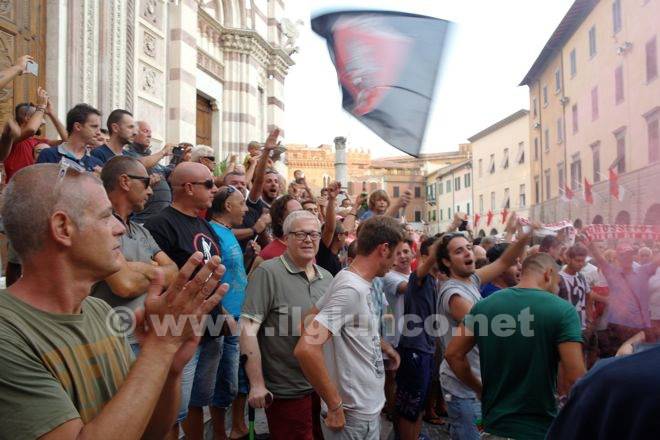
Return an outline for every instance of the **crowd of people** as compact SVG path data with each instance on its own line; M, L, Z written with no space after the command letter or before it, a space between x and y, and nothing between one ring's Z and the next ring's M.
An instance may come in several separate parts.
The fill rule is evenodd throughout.
M54 114L47 91L39 89L37 102L16 105L15 118L4 122L0 145L6 180L2 195L2 227L7 239L6 288L0 296L0 438L176 438L203 439L207 407L216 439L247 438L246 407L264 408L271 439L379 439L382 416L392 421L396 439L423 439L422 422L448 425L451 439L530 439L641 438L660 430L655 393L660 387L655 368L660 358L660 280L658 243L633 241L597 242L578 229L575 236L536 233L539 225L510 214L503 237L474 237L465 213L457 213L448 231L430 236L404 222L411 191L392 201L385 190L349 196L336 181L315 193L299 170L289 184L276 169L279 130L275 129L263 143L250 142L245 158L231 157L223 168L211 147L170 143L153 153L150 123L118 108L105 117L89 103L71 107L63 125ZM2 87L24 71L28 56L0 74ZM45 139L41 130L49 120L60 139Z

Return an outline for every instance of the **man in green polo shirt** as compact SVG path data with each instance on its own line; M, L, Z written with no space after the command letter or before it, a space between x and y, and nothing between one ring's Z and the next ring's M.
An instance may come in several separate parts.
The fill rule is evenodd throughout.
M558 267L550 255L540 253L526 259L523 264L520 282L517 286L503 290L475 304L447 348L446 358L451 368L460 380L475 391L482 401L483 422L486 439L544 439L557 411L555 401L557 370L560 361L571 386L585 373L581 347L582 338L580 320L572 305L554 294L558 289ZM476 344L480 350L481 381L472 373L466 355Z
M308 211L295 211L286 218L283 225L284 236L287 242L287 251L280 257L263 262L252 274L246 290L246 297L241 316L241 331L240 342L241 352L247 356L246 370L250 383L249 404L254 407L266 407L270 435L273 440L293 438L311 439L313 426L312 407L312 387L303 374L293 353L301 332L302 320L326 291L332 280L332 274L313 263L321 236L321 226L317 217Z

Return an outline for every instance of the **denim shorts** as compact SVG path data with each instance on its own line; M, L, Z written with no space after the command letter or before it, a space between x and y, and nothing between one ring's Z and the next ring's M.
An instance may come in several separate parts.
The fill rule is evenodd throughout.
M194 407L202 407L210 405L216 380L216 376L222 353L222 346L223 338L203 338L200 347L200 353L194 377L189 406Z
M447 394L445 398L447 405L447 409L450 426L450 438L453 440L480 440L480 434L476 424L477 420L481 419L481 404L477 398L462 398Z
M189 406L197 407L212 406L222 408L230 407L238 392L247 394L248 388L245 374L239 366L240 351L238 343L239 337L234 335L215 338L208 338L203 341L194 380Z
M397 385L395 405L396 411L398 415L412 422L416 422L424 409L434 369L434 354L422 352L418 350L400 347L399 351L401 359L401 363L397 372L396 381Z
M243 367L239 365L240 356L239 337L235 335L223 337L222 354L217 372L211 405L221 408L226 408L230 406L238 393L244 394L248 394L248 384L246 375Z

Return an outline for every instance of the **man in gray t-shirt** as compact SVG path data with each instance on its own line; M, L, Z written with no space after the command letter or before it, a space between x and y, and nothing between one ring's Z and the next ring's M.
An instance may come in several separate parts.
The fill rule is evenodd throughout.
M378 321L375 314L372 281L376 277L383 277L392 266L397 246L403 239L403 228L394 218L375 215L360 226L357 255L349 267L338 274L326 293L317 303L318 313L312 322L308 324L294 352L304 373L322 399L322 422L323 435L326 440L343 439L379 440L380 436L379 416L385 402L384 389L384 370L382 350L394 361L394 367L398 369L399 357L395 350L380 338Z
M121 270L93 286L91 295L103 299L113 308L126 307L134 311L143 305L147 289L151 281L158 276L159 270L163 273L165 286L168 286L178 273L177 265L162 251L149 232L142 226L131 220L131 215L142 210L146 201L153 191L149 186L149 177L145 168L138 160L127 156L116 156L107 162L101 174L101 178L116 217L121 221L125 228L125 233L120 237L121 251L125 260ZM138 342L131 331L126 337L135 353L139 349Z
M515 263L522 254L531 232L519 234L517 241L511 244L497 260L479 269L475 269L475 259L471 244L462 233L444 234L436 255L439 269L450 278L442 286L439 293L437 308L441 319L446 320L437 328L449 328L441 338L445 349L452 337L453 333L474 304L482 299L479 291L480 285L489 283ZM481 418L481 405L473 391L466 385L459 381L444 359L440 369L440 381L447 401L450 424L450 434L452 439L469 440L479 440L480 435L474 421ZM467 356L471 369L476 376L480 377L478 350L474 348Z

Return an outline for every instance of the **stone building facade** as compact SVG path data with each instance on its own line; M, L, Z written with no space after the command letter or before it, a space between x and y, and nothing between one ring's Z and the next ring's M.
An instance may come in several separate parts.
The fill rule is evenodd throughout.
M654 191L660 183L660 6L657 1L614 1L576 0L558 26L521 83L529 87L530 95L529 131L531 148L532 216L544 222L566 219L579 220L583 223L660 224L660 201ZM625 191L622 201L609 196L609 169L615 170ZM583 198L584 178L593 186L594 204L586 204ZM567 188L576 194L571 201L561 200Z
M480 220L474 231L482 235L502 232L504 228L502 211L515 211L519 216L528 217L529 213L530 169L529 138L529 110L519 110L469 138L472 144L473 184L473 208ZM490 227L487 223L488 212L492 213Z
M291 56L295 51L296 28L285 16L285 0L8 0L0 2L0 66L7 66L24 53L33 53L39 64L39 80L21 77L12 90L0 93L0 111L4 118L16 102L35 99L37 84L44 85L51 96L60 119L64 119L67 110L77 103L86 102L99 108L105 117L115 108L125 108L151 124L155 147L169 141L211 145L220 159L231 153L244 151L250 140L264 140L269 130L283 125L283 88L288 69L294 64Z

